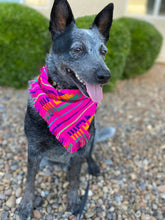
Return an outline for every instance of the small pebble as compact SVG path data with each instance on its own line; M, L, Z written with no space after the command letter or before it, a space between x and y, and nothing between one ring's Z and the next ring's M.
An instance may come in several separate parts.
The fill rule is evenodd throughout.
M109 210L110 212L114 212L115 208L112 206Z
M16 197L20 197L22 193L22 189L20 188L18 188L15 193Z
M165 192L165 185L161 185L156 188L161 192Z
M93 193L90 189L88 192L88 196L93 196Z
M85 213L86 218L90 218L95 215L95 212L91 212L93 211Z
M15 196L12 196L7 200L6 205L7 206L10 208L14 207L16 202Z
M157 204L153 203L152 206L153 209L156 210L157 210L158 207Z
M5 199L5 195L4 194L0 194L0 199L3 200Z
M43 202L42 197L38 196L35 198L34 204L35 208L40 207L42 204L42 200Z
M34 218L39 219L42 217L42 216L39 210L34 210L33 212Z
M20 203L22 199L22 197L16 199L16 203L17 205L20 204Z
M138 210L135 214L135 215L138 219L141 215L141 212L139 211Z
M12 194L12 190L10 189L5 191L5 195L10 196Z
M46 220L53 220L53 217L50 215L49 214L46 218Z
M8 212L4 212L4 210L1 214L1 216L0 216L2 220L8 220Z

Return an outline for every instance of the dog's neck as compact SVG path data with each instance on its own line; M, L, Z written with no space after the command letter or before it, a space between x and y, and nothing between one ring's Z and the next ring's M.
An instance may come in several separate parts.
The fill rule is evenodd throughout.
M77 86L68 86L68 84L65 84L61 83L63 84L57 83L57 82L53 80L49 77L48 82L56 89L79 89L75 87Z
M53 87L57 89L58 88L59 88L61 87L57 85L57 83L50 78L49 77L48 81Z
M69 78L67 82L63 80L63 77L58 75L58 71L56 69L53 71L51 70L55 67L51 68L53 67L49 67L49 64L45 64L48 66L47 67L49 78L48 80L51 85L55 88L66 89L77 89L73 84L73 83L69 81Z

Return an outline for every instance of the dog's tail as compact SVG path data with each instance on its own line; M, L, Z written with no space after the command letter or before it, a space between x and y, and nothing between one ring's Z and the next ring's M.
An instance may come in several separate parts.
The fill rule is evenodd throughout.
M100 142L106 141L110 138L114 136L116 132L116 128L114 127L106 127L108 128L103 128L100 132L97 127L96 129L95 142L95 143Z

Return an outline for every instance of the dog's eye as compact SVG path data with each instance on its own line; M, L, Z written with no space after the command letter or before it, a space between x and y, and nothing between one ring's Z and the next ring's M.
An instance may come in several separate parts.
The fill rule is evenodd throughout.
M73 48L73 50L75 53L79 53L83 50L79 47L75 47L77 48Z
M104 57L107 53L107 50L103 49L102 51L101 49L101 53Z

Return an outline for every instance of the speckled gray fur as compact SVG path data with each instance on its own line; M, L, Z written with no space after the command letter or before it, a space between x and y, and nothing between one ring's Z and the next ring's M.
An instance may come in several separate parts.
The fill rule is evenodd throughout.
M51 48L50 52L47 57L46 62L49 74L54 81L62 88L75 88L75 84L70 76L66 71L66 68L70 68L74 72L76 73L85 81L92 84L97 84L96 73L101 72L109 74L109 70L104 61L104 56L100 52L101 49L107 51L104 41L103 36L99 32L97 28L93 28L88 30L82 29L77 28L73 23L70 35L71 33L71 38L77 37L71 43L70 48L83 48L81 54L74 53L74 51L70 50L65 52L64 54L56 53L55 49ZM53 73L56 71L56 74ZM81 60L80 58L81 55Z
M80 89L83 93L87 95L86 87L76 79L75 74L78 74L82 80L92 84L105 84L108 80L110 76L110 72L104 62L105 51L107 50L105 44L108 40L109 36L109 32L112 22L113 8L113 4L110 4L106 7L97 15L92 27L88 30L76 28L73 15L70 6L66 0L55 0L52 10L49 29L52 35L53 40L51 49L46 59L46 63L48 70L49 80L54 81L62 88L73 89ZM85 158L88 162L90 174L99 175L99 167L92 158L92 152L93 148L95 131L94 120L92 121L89 132L91 133L91 137L86 146L75 153L71 154L66 151L62 145L58 141L54 135L52 135L47 126L47 124L34 109L33 102L29 97L25 119L25 132L28 142L28 166L27 181L23 198L19 207L18 212L21 220L26 220L32 214L34 197L34 187L35 177L39 167L41 160L45 157L49 160L59 163L64 163L68 168L68 175L70 182L70 187L68 191L68 198L69 200L68 209L75 214L78 213L80 206L80 200L77 193L79 180L79 175L81 168L81 163Z

